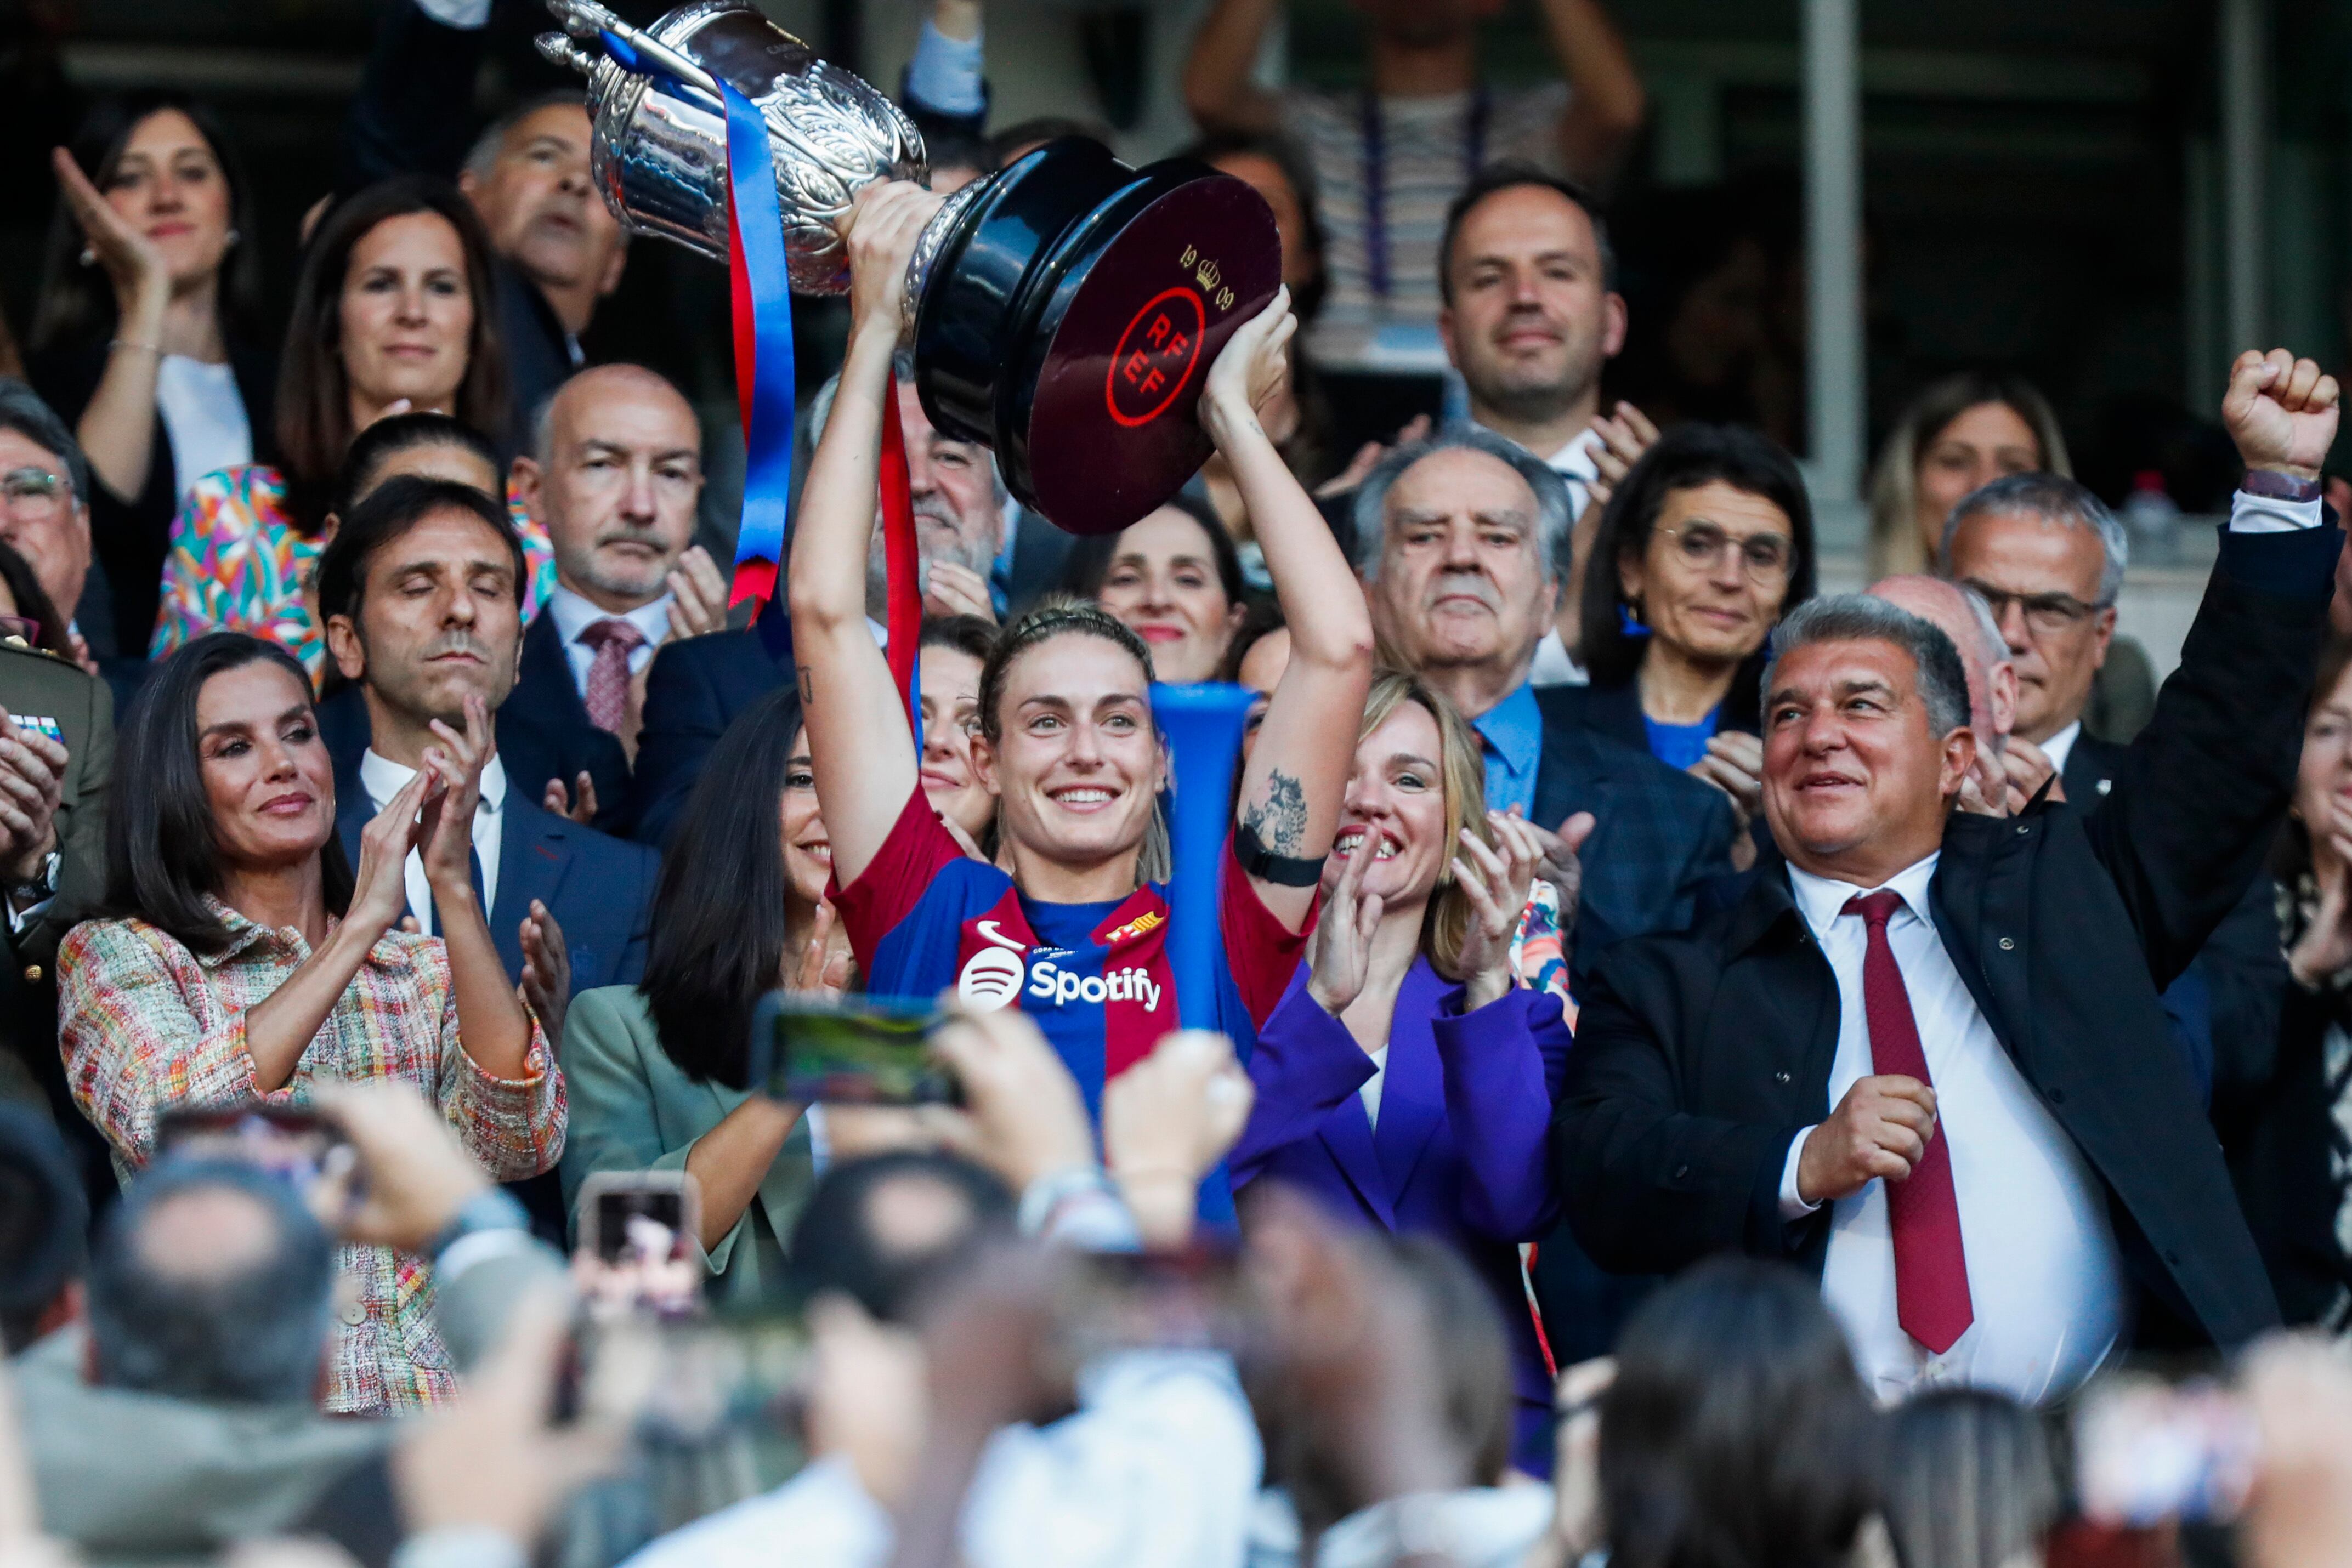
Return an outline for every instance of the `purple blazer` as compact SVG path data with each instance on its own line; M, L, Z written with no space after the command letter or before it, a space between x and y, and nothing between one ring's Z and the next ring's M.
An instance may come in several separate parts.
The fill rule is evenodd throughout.
M1423 957L1408 971L1396 1001L1376 1131L1359 1094L1374 1065L1349 1031L1308 995L1303 963L1259 1034L1248 1067L1257 1094L1249 1122L1229 1158L1235 1192L1265 1178L1307 1191L1339 1216L1392 1232L1418 1232L1441 1238L1463 1255L1491 1289L1509 1333L1520 1416L1515 1458L1546 1474L1552 1394L1520 1276L1517 1244L1542 1237L1558 1218L1546 1150L1551 1107L1573 1040L1555 996L1521 989L1465 1016L1463 988L1442 978Z

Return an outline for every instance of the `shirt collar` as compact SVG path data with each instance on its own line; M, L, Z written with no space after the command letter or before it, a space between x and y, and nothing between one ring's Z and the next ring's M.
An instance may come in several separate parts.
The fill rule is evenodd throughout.
M1539 760L1542 743L1542 715L1530 685L1524 683L1473 723L1485 741L1485 748L1514 780L1532 775Z
M1790 864L1787 869L1798 907L1817 938L1823 938L1843 913L1847 902L1857 894L1876 890L1819 876ZM1911 915L1923 921L1931 920L1929 891L1940 855L1938 851L1904 869L1882 885L1898 894Z
M2063 776L2073 747L2082 732L2082 722L2078 719L2053 736L2040 747L2055 771Z
M578 643L583 631L597 622L614 615L559 581L548 598L546 611L552 618L562 642L567 646ZM658 644L668 632L668 611L673 595L666 591L660 597L618 617L633 623L644 636L648 646Z
M361 781L373 804L379 810L410 782L415 771L381 756L371 747L363 754L359 769ZM508 785L500 758L494 753L481 771L479 810L494 816L501 810Z
M1601 434L1588 428L1546 459L1547 465L1566 476L1573 477L1590 484L1599 479L1599 471L1594 454L1601 441Z

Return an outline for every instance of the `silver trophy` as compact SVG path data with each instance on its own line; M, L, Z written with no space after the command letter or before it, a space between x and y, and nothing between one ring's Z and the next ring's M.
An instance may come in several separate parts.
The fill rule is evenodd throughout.
M820 58L802 41L774 26L748 0L701 0L671 12L648 30L633 28L594 0L547 0L566 31L539 37L541 55L581 71L587 78L586 106L593 120L592 171L612 210L630 231L672 239L724 264L730 250L726 120L717 78L722 78L758 107L768 128L792 288L806 295L846 293L850 272L840 232L858 189L880 180L927 181L927 159L919 133L898 108L856 76ZM622 40L652 71L629 71L596 46L604 33Z
M947 435L992 446L1006 485L1024 504L1073 532L1105 533L1133 522L1176 493L1211 451L1194 415L1207 365L1233 331L1273 297L1280 277L1280 245L1269 210L1249 187L1188 159L1131 169L1097 142L1069 137L957 190L925 227L908 262L903 340L913 348L916 388L930 423ZM593 176L609 207L629 231L668 238L725 265L731 251L724 81L759 109L767 131L792 290L839 296L850 286L845 233L857 191L879 180L928 181L921 136L896 104L768 20L749 0L698 0L638 30L593 0L546 0L566 31L540 37L541 53L586 77Z

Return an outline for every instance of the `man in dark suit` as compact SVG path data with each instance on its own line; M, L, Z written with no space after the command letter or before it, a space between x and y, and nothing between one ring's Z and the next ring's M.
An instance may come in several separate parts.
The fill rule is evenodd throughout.
M1948 575L1974 590L1992 607L2018 677L2017 719L2004 759L2017 790L2028 797L2054 771L2053 797L2088 810L2107 795L2123 768L2126 747L2090 734L2084 722L2113 636L2116 599L2126 563L2127 537L2109 510L2078 483L2054 476L2024 474L1997 481L1965 497L1948 522L1945 552ZM2242 1080L2272 1061L2284 974L2270 879L2261 875L2163 998L2179 1042L2209 1100L2217 1083Z
M403 477L388 482L346 518L320 560L318 584L331 652L344 676L357 684L370 721L370 742L357 758L337 755L339 826L354 858L361 829L409 779L440 725L452 726L467 695L479 695L495 712L512 688L520 639L521 555L502 507L462 486ZM486 915L509 971L551 1036L558 1036L572 991L636 980L642 973L657 859L652 852L548 812L495 757L487 768L473 832ZM421 867L411 862L412 910L425 930L433 928L431 899L422 895Z
M547 735L610 735L624 757L635 752L646 676L659 646L724 629L728 585L708 553L692 542L703 482L700 428L690 404L666 379L640 366L615 364L580 371L547 402L534 424L530 450L513 461L512 492L551 538L558 579L547 604L525 632L513 708ZM625 776L563 779L568 814L620 831L628 819L629 789Z
M1487 806L1525 815L1548 843L1546 876L1559 889L1564 921L1573 921L1570 966L1580 990L1592 965L1616 941L1687 925L1709 881L1729 874L1734 820L1727 801L1713 788L1574 719L1575 689L1536 688L1529 679L1539 643L1552 624L1571 547L1570 494L1559 474L1515 443L1484 429L1464 425L1388 453L1358 488L1349 538L1386 660L1411 667L1453 701L1481 736ZM1651 1281L1609 1276L1592 1265L1563 1226L1538 1244L1533 1281L1551 1346L1562 1363L1604 1353Z
M2017 818L1952 811L1976 756L1964 673L1948 637L1885 601L1852 595L1814 601L1784 622L1766 685L1764 807L1774 841L1740 901L1683 934L1622 944L1590 987L1554 1124L1555 1177L1576 1234L1605 1267L1673 1270L1718 1249L1789 1260L1819 1274L1876 1393L1891 1398L1927 1380L1986 1383L2033 1400L2063 1396L2120 1343L2242 1343L2277 1322L2278 1311L2188 1070L2150 1045L2167 1028L2157 993L2193 956L2257 872L2287 800L2338 541L2318 506L2318 466L2336 429L2336 383L2282 350L2239 360L2222 413L2250 471L2181 664L2106 796L2086 811L2035 800Z

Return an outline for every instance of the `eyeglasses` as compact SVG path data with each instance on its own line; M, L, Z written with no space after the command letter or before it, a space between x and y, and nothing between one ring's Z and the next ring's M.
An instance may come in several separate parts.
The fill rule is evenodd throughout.
M36 619L16 616L0 615L0 643L20 643L27 647L37 646L42 624Z
M2087 602L2064 592L2025 594L2006 592L1970 578L1964 584L1985 599L1997 622L2005 625L2012 604L2021 610L2030 631L2042 634L2062 634L2108 606Z
M1683 561L1696 569L1706 569L1721 559L1727 548L1735 549L1749 580L1767 584L1788 577L1793 550L1790 539L1778 534L1760 533L1736 539L1720 528L1705 522L1659 529L1664 536L1675 540Z
M66 481L52 472L35 466L24 466L0 476L0 500L12 511L33 521L42 520L61 509L69 488Z

